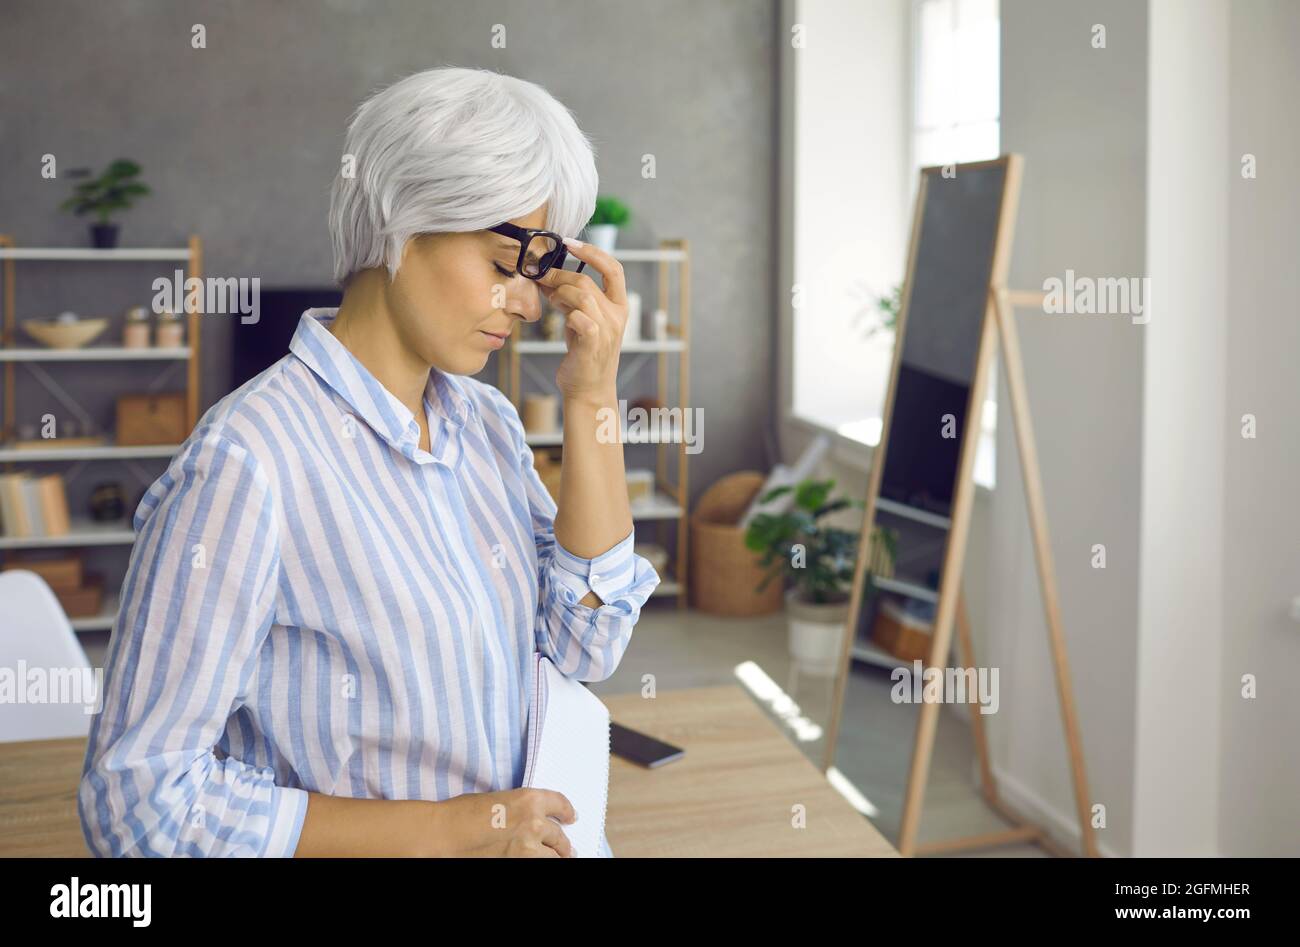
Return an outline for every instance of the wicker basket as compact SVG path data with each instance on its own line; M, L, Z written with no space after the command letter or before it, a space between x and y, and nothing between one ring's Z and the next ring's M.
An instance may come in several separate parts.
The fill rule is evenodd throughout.
M774 578L762 592L754 591L766 573L759 563L761 556L744 546L744 529L736 524L767 479L759 472L745 471L726 476L710 487L699 499L690 520L691 563L689 584L691 605L699 611L715 615L741 617L764 615L783 610L783 588L781 577Z

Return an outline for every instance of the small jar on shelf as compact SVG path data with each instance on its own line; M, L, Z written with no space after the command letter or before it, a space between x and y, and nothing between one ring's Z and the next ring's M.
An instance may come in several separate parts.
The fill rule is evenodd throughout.
M654 311L653 316L653 329L655 341L667 341L670 336L670 328L668 312L664 309L660 308Z
M128 349L141 349L150 347L150 335L149 312L147 308L142 306L135 306L126 311L126 322L123 332L123 346Z
M160 348L178 348L184 345L184 337L183 324L180 316L166 309L160 316L156 334L156 346Z
M565 335L564 331L567 318L558 309L549 309L542 320L543 340L553 342L564 341Z

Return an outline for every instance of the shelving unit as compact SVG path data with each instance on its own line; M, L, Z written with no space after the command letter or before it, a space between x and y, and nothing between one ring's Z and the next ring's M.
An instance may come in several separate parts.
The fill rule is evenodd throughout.
M83 519L72 519L69 533L60 536L18 537L0 536L0 550L12 550L42 548L84 547L114 545L131 545L134 541L134 532L124 523L101 523Z
M63 461L122 460L170 457L179 445L165 444L159 445L125 446L109 445L57 448L0 448L0 462L9 463Z
M202 245L199 237L192 234L186 247L93 249L87 248L19 248L11 236L0 235L0 259L3 263L3 331L0 335L0 363L3 367L3 413L0 428L0 462L6 471L25 463L82 463L96 461L121 461L131 467L131 460L172 457L179 444L124 446L110 444L60 447L54 439L48 447L14 446L17 437L16 370L21 364L61 403L67 404L72 399L39 364L102 362L186 363L186 426L192 430L198 419L199 393L200 320L198 311L187 313L186 345L172 348L129 349L115 345L92 345L78 349L54 349L19 343L16 304L16 263L22 261L111 263L116 262L179 262L185 264L185 279L202 278ZM135 541L129 518L120 522L100 523L73 517L70 533L61 536L16 538L0 536L0 553L21 549L129 546ZM117 596L107 594L100 614L70 620L75 631L110 630L117 612Z
M134 349L110 346L90 346L79 349L52 349L23 346L15 346L10 349L0 349L0 362L117 361L189 360L190 347Z
M887 652L869 640L859 640L853 643L851 650L852 657L865 663L890 670L901 667L911 667L911 662Z
M661 307L670 313L667 340L637 339L622 344L618 390L651 357L657 360L656 398L667 408L680 408L684 415L689 410L690 266L688 242L683 239L665 239L654 249L616 249L613 255L623 263L657 263L657 296L655 306L643 305L643 315ZM676 522L676 550L654 596L676 596L679 608L685 608L688 600L688 457L686 441L680 428L663 432L654 426L643 435L630 436L624 427L624 444L654 444L657 451L654 491L651 499L631 505L633 520L654 522L656 541L665 546L666 524ZM511 335L498 361L498 385L522 413L521 374L525 372L545 390L554 388L554 380L525 360L531 356L562 357L567 350L565 342L515 338ZM535 447L560 447L564 438L561 432L525 434L528 445ZM676 397L669 397L669 358L678 358ZM670 306L671 267L677 266L677 306Z

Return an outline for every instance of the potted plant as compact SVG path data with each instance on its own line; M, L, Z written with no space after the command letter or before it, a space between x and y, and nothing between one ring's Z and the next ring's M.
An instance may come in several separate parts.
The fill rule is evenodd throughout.
M585 229L590 243L607 252L612 252L615 248L618 230L626 224L630 217L630 212L626 205L612 196L598 196L594 212Z
M896 331L898 317L901 307L902 283L894 286L893 290L887 295L878 294L871 296L870 301L857 312L858 320L868 322L864 339L869 340L878 334L887 333L891 335Z
M779 577L789 584L786 594L790 654L807 674L834 675L842 646L842 637L847 617L859 533L822 524L824 517L848 507L862 508L862 501L842 497L830 499L836 481L806 480L796 485L778 487L767 492L759 501L764 504L793 491L793 506L784 512L755 515L745 534L746 548L763 554L760 564L769 570L755 591L760 591Z
M91 226L93 247L110 248L116 246L119 227L109 220L114 213L130 208L135 198L151 193L149 188L135 179L142 168L130 159L117 159L100 175L91 179L92 171L88 168L71 169L67 174L74 179L91 178L76 186L73 194L59 206L64 210L70 210L79 217L90 212L96 215L98 221Z

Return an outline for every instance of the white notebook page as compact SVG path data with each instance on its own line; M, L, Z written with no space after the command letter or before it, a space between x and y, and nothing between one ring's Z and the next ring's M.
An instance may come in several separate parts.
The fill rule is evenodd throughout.
M560 824L578 857L598 857L603 834L607 799L610 754L608 710L600 700L578 681L563 675L547 657L537 653L537 676L529 730L533 744L528 749L528 765L524 783L525 787L549 789L560 792L571 802L578 816L576 823Z

